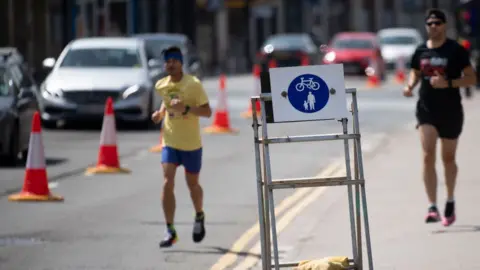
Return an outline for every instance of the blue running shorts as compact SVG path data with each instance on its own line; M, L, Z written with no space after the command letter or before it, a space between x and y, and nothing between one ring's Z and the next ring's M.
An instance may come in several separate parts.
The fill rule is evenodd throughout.
M187 173L196 174L200 173L202 162L202 148L195 150L189 151L179 150L168 146L164 146L162 150L162 163L172 163L178 166L183 165Z

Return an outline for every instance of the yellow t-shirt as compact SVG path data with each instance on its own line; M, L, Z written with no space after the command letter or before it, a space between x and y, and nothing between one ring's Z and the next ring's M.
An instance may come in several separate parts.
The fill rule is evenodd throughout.
M163 123L163 134L162 145L174 148L180 150L189 151L196 150L202 147L200 128L199 117L191 113L184 115L182 113L174 112L171 108L170 103L173 98L178 98L186 105L192 107L196 107L207 104L209 100L201 82L195 77L190 75L184 74L182 78L179 82L172 82L170 76L168 76L158 81L155 86L157 93L161 96L167 111Z

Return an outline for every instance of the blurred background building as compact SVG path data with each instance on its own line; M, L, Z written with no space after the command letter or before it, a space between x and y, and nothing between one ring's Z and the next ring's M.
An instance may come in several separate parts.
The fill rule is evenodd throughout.
M424 31L424 11L433 5L448 11L454 11L459 1L445 0L430 1L408 0L0 0L0 24L2 28L0 35L0 46L15 46L22 52L32 66L39 67L44 57L57 56L70 40L81 37L96 36L128 35L135 33L168 32L186 33L199 51L208 73L215 73L221 70L232 73L249 72L256 52L270 34L286 32L305 32L311 34L321 44L326 44L335 33L342 31L375 31L388 27L414 27ZM449 32L454 35L456 27L453 23ZM454 16L454 12L450 12L450 17Z

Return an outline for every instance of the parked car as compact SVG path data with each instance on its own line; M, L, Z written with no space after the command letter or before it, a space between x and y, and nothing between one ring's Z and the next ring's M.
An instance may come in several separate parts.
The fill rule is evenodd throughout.
M263 44L257 54L257 63L259 64L262 71L267 71L269 67L283 67L319 64L322 58L322 54L319 48L315 44L310 35L306 33L287 33L283 34L276 34L269 37Z
M196 48L188 37L184 34L166 33L148 33L146 34L137 34L132 37L141 39L144 43L147 58L149 65L156 68L151 75L157 79L161 79L167 75L164 69L164 63L162 51L171 46L176 46L180 48L183 54L184 60L184 72L195 76L201 80L204 76L204 65Z
M23 158L27 158L32 122L34 113L38 110L37 95L38 91L30 73L25 67L23 60L17 53L13 52L11 54L5 53L0 47L0 146L0 163L8 165L13 165L17 162L20 152Z
M324 64L340 63L344 65L344 73L346 74L365 75L365 72L368 67L374 68L376 73L382 80L385 78L386 74L385 64L381 54L380 47L375 33L367 32L342 32L335 35L332 39L328 47L329 49L323 60Z
M104 108L107 98L111 97L114 101L114 108L117 120L132 123L140 123L145 127L149 127L151 114L160 104L160 97L155 94L154 87L155 82L150 75L150 71L157 67L148 65L147 57L143 41L135 38L123 37L97 37L93 38L83 38L72 41L64 48L57 61L53 58L48 58L43 61L43 66L52 69L40 87L41 95L40 102L41 114L44 125L48 127L54 127L58 121L83 120L89 120L102 119L104 112Z
M403 58L404 64L409 67L411 58L417 46L424 42L423 38L419 31L414 28L388 28L381 30L377 33L378 38L381 48L382 56L385 60L388 69L395 69L397 62L399 58Z

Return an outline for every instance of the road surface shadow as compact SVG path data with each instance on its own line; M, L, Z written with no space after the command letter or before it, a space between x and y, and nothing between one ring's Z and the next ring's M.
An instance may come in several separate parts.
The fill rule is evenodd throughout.
M221 222L211 222L207 221L206 224L208 226L233 226L242 225L242 223L237 222L233 221ZM139 223L142 225L155 226L166 226L166 223L161 221L143 221ZM175 222L175 226L179 227L182 226L192 226L193 224L193 220L191 221L185 221Z
M255 257L259 259L261 258L261 255L259 254L252 253L244 251L239 252L233 251L229 249L215 246L208 246L203 250L166 250L163 252L168 253L173 253L204 254L218 254L222 255L229 254L234 254L243 257Z
M436 234L453 233L465 233L480 232L480 225L459 225L455 226L455 225L447 229L443 229L432 231L432 234Z
M53 166L57 166L62 164L68 161L68 159L64 158L46 157L46 166L48 167ZM13 166L1 165L0 164L0 169L3 168L15 169L16 168L25 168L26 166L26 159L24 160L20 160L16 162Z

